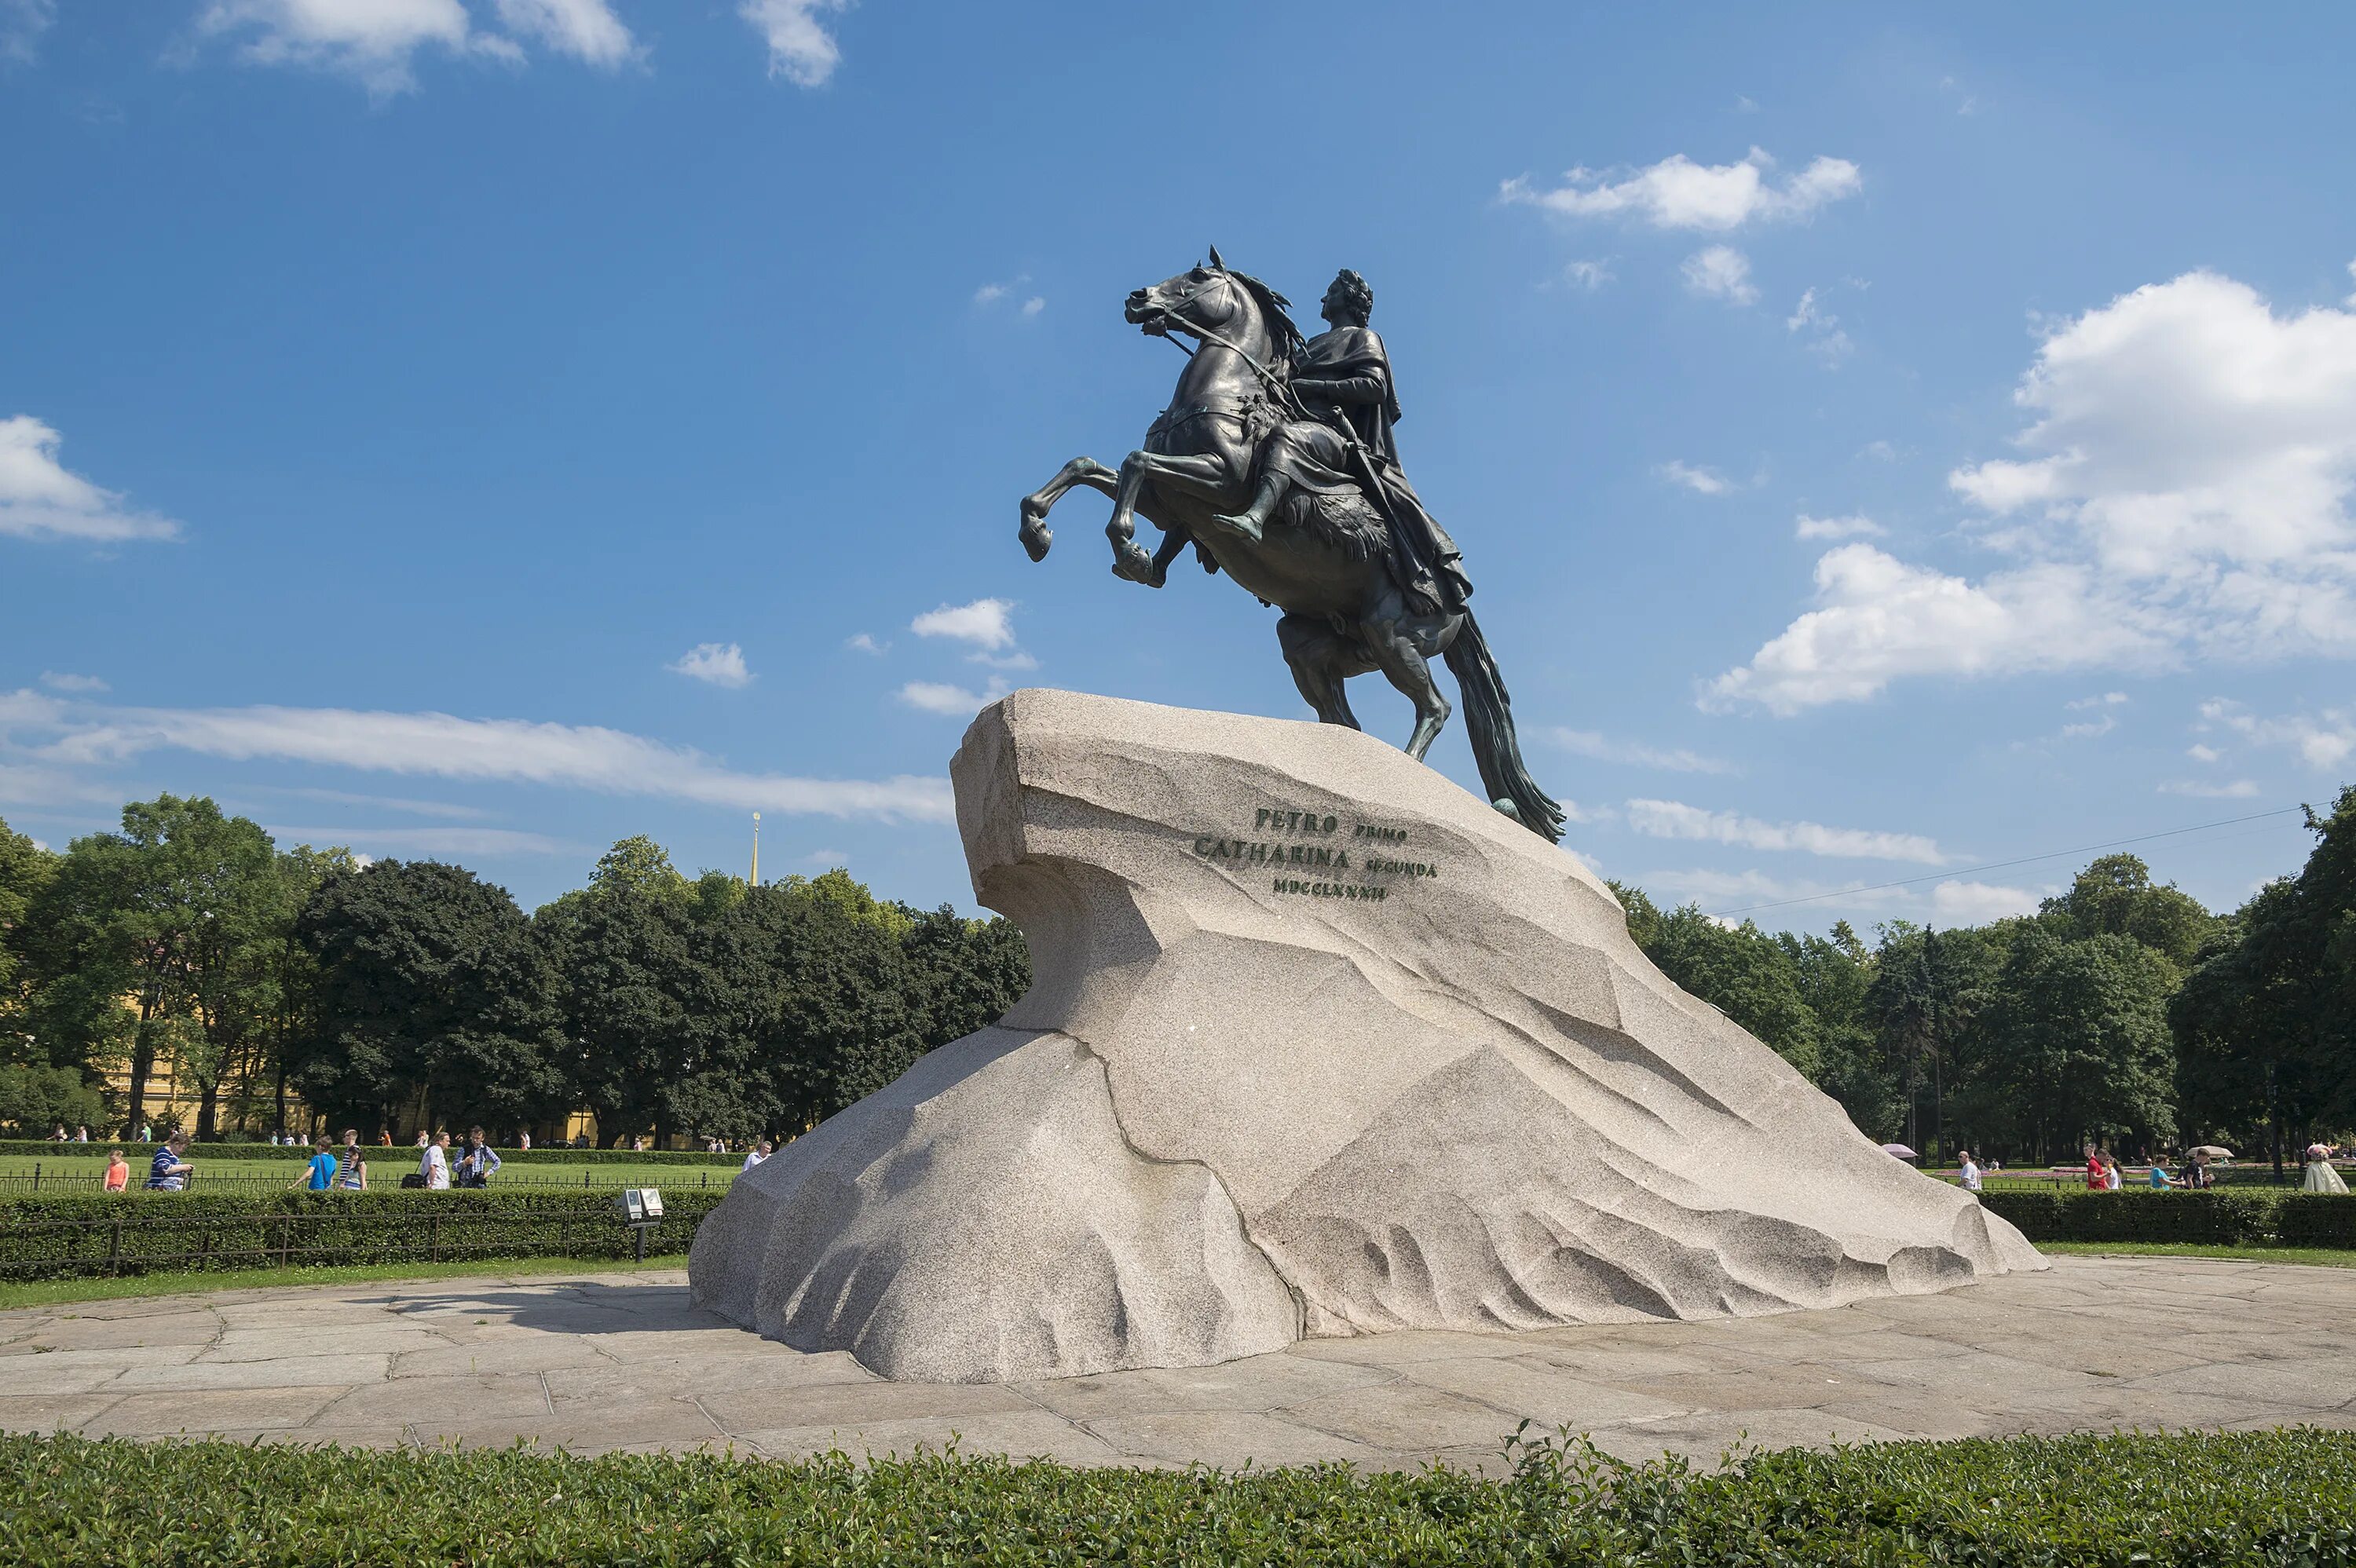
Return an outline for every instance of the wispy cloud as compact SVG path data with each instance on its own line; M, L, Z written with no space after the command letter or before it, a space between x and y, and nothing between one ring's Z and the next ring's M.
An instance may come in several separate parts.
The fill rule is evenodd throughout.
M100 542L172 539L179 533L181 526L171 518L126 507L123 495L101 487L63 467L57 457L63 440L59 432L34 416L21 414L0 420L0 534L30 539L70 539Z
M847 638L845 645L852 650L879 656L888 652L891 645L887 641L880 643L870 634L862 632Z
M1596 291L1613 280L1613 274L1605 261L1593 260L1574 260L1564 266L1563 272L1564 280L1576 287L1588 292Z
M840 46L820 17L844 9L850 0L744 0L737 14L758 32L767 48L769 73L805 87L818 87L829 80L841 61Z
M1899 860L1936 866L1950 859L1932 838L1921 835L1827 827L1806 821L1773 823L1731 812L1712 811L1673 801L1633 799L1626 803L1626 820L1634 831L1656 837L1708 841L1762 850L1794 851L1832 858Z
M51 771L103 768L158 751L179 750L227 760L304 763L391 774L524 784L681 800L735 808L870 819L948 821L954 815L944 780L903 775L879 780L826 779L740 772L694 750L611 729L508 719L466 719L441 713L275 707L181 709L66 705L23 690L0 699L0 722L12 744L37 736L30 758Z
M1013 601L985 597L961 605L944 604L914 617L909 628L920 636L950 638L969 643L991 653L1012 645L1016 638L1011 622Z
M483 827L293 827L265 824L265 829L277 843L348 848L374 859L394 857L443 856L463 858L592 853L594 849L529 831Z
M754 679L738 644L712 642L698 645L679 659L664 667L669 671L712 685L732 688L742 688Z
M2199 798L2236 799L2255 797L2261 793L2259 785L2253 780L2241 779L2224 783L2211 783L2200 781L2166 781L2157 786L2159 793Z
M1879 524L1862 515L1820 517L1803 514L1796 517L1794 534L1796 539L1803 540L1819 540L1882 536L1886 531Z
M1746 305L1756 302L1760 293L1751 281L1751 262L1741 251L1727 245L1715 245L1689 256L1682 265L1681 274L1688 289L1698 294Z
M2257 745L2286 748L2296 752L2306 765L2321 771L2338 768L2356 752L2356 709L2325 709L2319 713L2265 718L2249 713L2237 703L2220 699L2202 703L2200 711L2204 723L2222 728Z
M1572 169L1554 189L1537 189L1526 178L1508 179L1501 187L1501 198L1573 218L1626 217L1660 229L1729 231L1754 221L1803 220L1827 204L1857 194L1863 185L1858 165L1845 159L1819 156L1797 174L1779 181L1770 176L1775 160L1755 146L1741 161L1723 165L1702 165L1681 153L1640 169L1601 172L1583 167Z
M1691 773L1719 774L1734 772L1732 763L1683 749L1662 749L1639 741L1611 738L1599 732L1556 726L1540 731L1543 737L1572 753L1607 762Z
M1658 465L1655 472L1663 479L1706 496L1716 496L1729 494L1737 486L1713 469L1689 464L1680 460L1671 460Z
M900 700L906 705L923 711L954 717L969 717L988 703L1006 695L1009 688L1003 680L993 677L984 691L979 693L952 684L921 681L912 681L903 686L897 694Z
M103 693L110 689L108 683L100 677L62 672L44 671L40 677L42 684L55 690L77 694Z
M54 0L0 0L0 64L14 63L29 64L36 59L39 38L55 21L56 10Z

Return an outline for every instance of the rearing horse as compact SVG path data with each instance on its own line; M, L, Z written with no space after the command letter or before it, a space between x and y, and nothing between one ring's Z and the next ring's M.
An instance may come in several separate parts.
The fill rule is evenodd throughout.
M1358 729L1344 688L1346 678L1377 670L1415 704L1418 720L1406 752L1420 761L1452 710L1433 680L1429 660L1442 656L1458 678L1475 760L1492 803L1550 841L1561 837L1562 810L1531 778L1521 757L1504 684L1469 608L1421 613L1409 604L1390 566L1391 541L1381 514L1362 496L1343 497L1344 505L1301 504L1280 511L1258 531L1226 520L1250 498L1259 440L1281 415L1280 401L1301 336L1280 295L1255 278L1226 268L1215 247L1207 262L1127 297L1124 317L1151 335L1183 334L1198 340L1167 407L1117 471L1083 455L1021 503L1020 539L1033 560L1044 560L1054 538L1044 520L1055 504L1077 485L1103 492L1116 503L1108 527L1116 575L1158 589L1173 548L1191 539L1207 571L1221 571L1283 614L1277 626L1280 646L1301 694L1323 721ZM1162 559L1150 558L1135 540L1134 517L1141 515L1170 537Z

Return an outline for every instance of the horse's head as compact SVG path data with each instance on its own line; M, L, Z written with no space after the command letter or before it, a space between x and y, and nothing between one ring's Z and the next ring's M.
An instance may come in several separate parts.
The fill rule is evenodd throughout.
M1153 335L1163 334L1173 328L1207 327L1231 336L1230 324L1240 325L1235 318L1252 309L1239 283L1220 262L1214 249L1211 261L1151 286L1133 291L1125 302L1124 319Z

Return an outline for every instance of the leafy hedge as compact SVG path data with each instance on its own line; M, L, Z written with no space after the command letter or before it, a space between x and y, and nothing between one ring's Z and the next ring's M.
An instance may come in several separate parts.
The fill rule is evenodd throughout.
M0 1199L0 1279L12 1280L292 1265L319 1266L540 1256L623 1257L635 1256L636 1238L614 1215L608 1194L491 1189L450 1191L377 1190L361 1193L285 1191L258 1194L146 1193ZM646 1236L648 1254L684 1253L701 1218L724 1197L724 1189L664 1191L665 1219Z
M743 1152L720 1156L690 1150L578 1149L559 1146L520 1149L497 1148L502 1162L579 1164L616 1163L733 1168L742 1164ZM108 1148L122 1147L135 1168L151 1159L157 1144L96 1138L86 1144L60 1143L46 1139L0 1139L0 1156L70 1158L91 1157L102 1161ZM305 1144L273 1146L267 1143L212 1142L191 1145L196 1158L256 1160L281 1157L305 1159L314 1151ZM397 1144L387 1147L371 1144L363 1147L381 1153L415 1152L413 1144Z
M1983 1206L2015 1223L2029 1241L2123 1242L2356 1248L2356 1195L2311 1194L2293 1189L2244 1188L2194 1192L2126 1189L2114 1193L2076 1190L1990 1190L1981 1195Z
M1512 1472L1490 1480L1451 1469L1362 1475L1344 1466L1247 1471L1094 1469L937 1454L862 1466L838 1454L798 1464L747 1463L711 1456L618 1456L585 1460L516 1448L408 1452L0 1435L0 1518L11 1520L9 1561L39 1568L217 1568L339 1563L896 1565L914 1563L1299 1565L1743 1564L1769 1568L1901 1564L2051 1565L2337 1564L2356 1561L2356 1434L2303 1431L2012 1438L1752 1454L1708 1474L1672 1459L1632 1467L1580 1444L1512 1445Z

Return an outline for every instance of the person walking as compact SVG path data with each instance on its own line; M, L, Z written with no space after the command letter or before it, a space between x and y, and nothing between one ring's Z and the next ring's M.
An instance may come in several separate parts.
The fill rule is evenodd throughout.
M449 1133L444 1132L432 1137L423 1147L419 1172L424 1179L424 1188L433 1190L447 1190L451 1186L451 1173L447 1152L450 1142Z
M2085 1168L2085 1190L2097 1191L2105 1189L2106 1184L2103 1157L2094 1145L2089 1144L2084 1147Z
M335 1188L340 1190L361 1191L367 1189L367 1168L356 1128L347 1128L344 1133L345 1147L339 1157L334 1181Z
M519 1134L519 1149L524 1152L529 1152L532 1147L530 1135L528 1128Z
M2331 1149L2319 1142L2308 1147L2301 1189L2308 1192L2333 1194L2345 1194L2349 1189L2330 1161Z
M186 1134L175 1132L156 1150L151 1162L151 1172L145 1184L145 1189L166 1191L183 1191L193 1174L194 1165L182 1157L188 1143Z
M491 1176L497 1172L502 1163L495 1151L488 1147L484 1131L479 1125L470 1129L466 1148L458 1160L454 1176L455 1185L461 1188L475 1189L486 1188Z
M750 1171L757 1167L772 1155L775 1147L770 1140L762 1139L747 1153L741 1168L741 1171Z
M1981 1168L1975 1162L1970 1151L1966 1148L1961 1151L1960 1181L1964 1190L1976 1194L1983 1190L1983 1179Z
M329 1189L337 1174L337 1161L328 1136L322 1132L314 1138L314 1152L307 1162L304 1173L288 1184L290 1188L300 1186L310 1191L324 1192Z
M104 1175L104 1190L111 1193L123 1192L127 1189L130 1169L123 1150L119 1147L110 1150L109 1161Z

